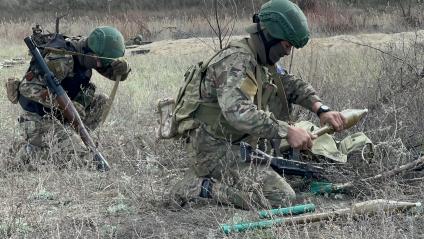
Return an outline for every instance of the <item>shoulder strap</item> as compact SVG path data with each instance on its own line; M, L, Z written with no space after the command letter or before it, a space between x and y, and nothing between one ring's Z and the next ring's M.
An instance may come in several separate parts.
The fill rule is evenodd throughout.
M227 49L231 46L231 44L227 46L222 49L221 49L218 51L211 57L205 62L201 64L201 71L202 73L205 72L209 65L212 60L222 52Z
M257 100L257 104L258 110L261 110L262 108L262 93L263 83L262 76L263 76L261 67L259 66L257 66L255 70L255 76L257 83L257 94L256 96Z
M253 55L255 54L249 46L247 40L247 38L243 39L239 41L234 41L230 42L229 47L233 46L234 47L238 47L246 50L252 54Z
M290 113L288 104L287 97L285 93L282 81L289 75L285 74L287 75L280 75L278 74L276 78L275 76L275 83L277 86L277 94L281 100L281 102L282 114L288 116L288 120L290 121Z
M262 70L260 66L257 66L255 70L255 76L257 83L258 87L257 96L257 104L258 110L261 110L262 108L262 93L263 81L262 79L263 75ZM229 44L229 46L239 47L240 48L244 49L253 55L255 55L255 54L248 44L247 38L246 38L239 41L234 41Z

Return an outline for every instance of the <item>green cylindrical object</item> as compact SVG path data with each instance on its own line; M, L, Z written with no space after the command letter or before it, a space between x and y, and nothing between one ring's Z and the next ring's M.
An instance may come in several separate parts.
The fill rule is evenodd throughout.
M317 207L313 204L301 204L303 205L298 205L290 207L282 208L275 208L275 209L259 211L259 217L262 218L268 218L274 216L294 215L301 214L309 212L314 212L316 208Z
M220 227L223 233L228 234L235 232L243 232L249 230L261 229L268 228L281 224L285 221L281 218L277 218L277 219L268 220L253 222L249 222L234 224L221 224Z
M313 183L312 181L310 188L310 192L316 194L331 193L334 191L333 184L334 183L326 182L320 182L314 181Z
M346 192L352 188L353 186L352 182L343 183L339 183L321 182L316 181L311 183L310 192L314 194L334 193L341 193Z
M331 221L337 218L345 219L346 218L351 217L355 218L361 215L365 215L370 216L375 215L382 211L389 212L404 212L411 209L420 209L422 206L420 202L415 203L392 201L384 199L375 199L377 200L372 200L354 204L350 207L336 210L332 210L325 212L301 215L289 218L277 218L272 220L268 220L253 222L248 222L236 224L221 224L220 229L226 234L237 232L243 232L249 230L261 229L284 225L296 225L324 221ZM351 184L343 184L347 186Z

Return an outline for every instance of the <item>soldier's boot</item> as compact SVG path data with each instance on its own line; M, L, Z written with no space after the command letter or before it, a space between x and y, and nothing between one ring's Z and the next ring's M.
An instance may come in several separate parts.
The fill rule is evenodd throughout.
M182 207L188 203L188 202L195 201L202 198L209 198L208 193L204 191L202 185L204 184L208 187L208 183L210 179L198 177L191 173L187 173L182 180L177 183L172 189L170 193L171 200L170 205L172 207Z
M15 158L19 160L22 163L27 164L33 159L36 157L38 150L39 152L39 147L36 146L29 143L25 143L27 144L22 144L15 156Z
M258 192L246 192L219 182L217 182L210 178L188 177L187 175L183 179L174 186L171 193L172 197L172 202L171 207L182 207L189 202L198 201L205 199L210 199L219 204L228 205L232 205L238 208L249 210L260 208L269 208L270 206L268 199L264 197L262 193Z
M33 170L36 168L32 165L37 158L41 157L42 153L42 149L39 147L28 143L24 143L23 145L22 143L14 156L14 160L8 162L8 167L11 168L21 168L24 164L28 170Z

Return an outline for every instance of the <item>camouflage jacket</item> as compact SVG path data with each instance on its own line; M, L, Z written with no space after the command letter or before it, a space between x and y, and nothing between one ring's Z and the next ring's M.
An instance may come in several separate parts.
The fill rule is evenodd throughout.
M231 43L229 48L222 51L212 59L202 80L199 91L201 102L217 103L221 111L220 125L214 126L206 124L205 129L212 135L219 138L231 136L233 141L247 135L256 137L272 139L286 138L291 104L298 104L311 110L312 104L320 99L311 85L285 72L278 74L275 66L269 67L260 65L256 59L256 55L249 46L246 38L235 44ZM277 80L281 82L284 89L283 95L278 94ZM258 88L262 88L261 92Z
M44 58L49 68L60 82L72 101L79 96L82 91L90 90L94 92L94 86L90 82L93 69L109 79L113 79L113 72L111 66L103 68L97 66L97 62L96 58L79 55L73 55L61 53L47 52ZM33 61L31 61L30 66L19 86L19 102L24 110L40 114L46 109L51 108L52 101L49 96L45 82L42 76L39 72ZM81 37L64 39L63 37L59 36L56 42L52 42L50 47L59 48L79 53L91 55L94 54L87 48L86 38ZM46 46L49 46L49 42Z

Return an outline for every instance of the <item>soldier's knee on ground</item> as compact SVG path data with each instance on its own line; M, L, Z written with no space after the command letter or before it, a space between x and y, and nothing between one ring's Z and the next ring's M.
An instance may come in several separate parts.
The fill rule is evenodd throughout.
M263 181L263 186L262 191L264 196L269 202L272 207L285 206L289 203L290 200L295 198L296 194L292 187L288 184L286 180L277 173L273 171L267 171Z
M214 180L209 178L204 178L198 177L192 174L188 174L172 188L171 195L174 205L183 206L188 202L202 198L210 198L218 204L229 205L239 208L248 210L260 208L267 208L271 206L278 206L284 204L284 199L296 196L292 188L286 183L275 184L265 187L265 191L262 191L258 188L257 190L245 191L239 189Z
M201 191L201 187L203 180L203 178L198 177L193 173L190 171L184 175L184 177L173 186L170 191L170 198L173 202L173 205L182 206L183 206L188 202L192 200L200 197Z
M223 183L215 182L212 187L211 197L216 202L220 204L229 205L233 205L234 207L249 210L257 208L263 208L267 207L268 203L264 196L260 193L253 191L244 191L237 188L229 186Z
M19 150L18 148L15 157L18 163L28 164L29 163L37 157L38 157L42 154L42 150L40 147L27 143L23 144L21 144Z

